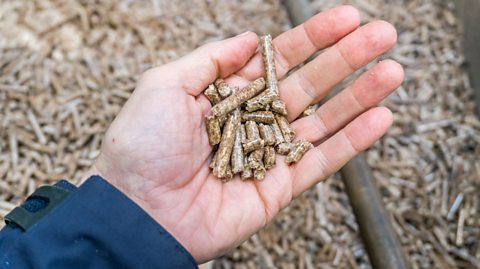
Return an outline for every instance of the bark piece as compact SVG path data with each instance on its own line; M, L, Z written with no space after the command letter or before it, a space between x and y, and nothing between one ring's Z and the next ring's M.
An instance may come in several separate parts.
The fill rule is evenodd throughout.
M276 153L274 147L270 146L266 146L265 149L263 159L265 169L270 169L276 166Z
M285 116L287 115L287 112L285 103L281 100L273 100L270 106L271 111L282 115Z
M275 123L270 125L271 128L274 134L276 142L275 141L275 145L281 144L281 143L285 142L285 140L283 136L282 131L276 121Z
M227 175L227 166L229 165L231 156L233 149L235 137L235 132L240 123L240 111L237 109L230 115L225 125L222 136L219 146L218 150L218 154L213 172L214 175L218 178L225 178Z
M244 125L239 125L236 130L235 135L234 147L233 150L231 160L232 173L235 174L240 172L243 171L244 167L244 154L242 146L242 128L240 128Z
M313 148L313 145L305 139L301 139L295 143L289 154L287 156L285 160L286 163L289 164L296 162L298 162L309 149Z
M274 115L272 112L268 111L254 111L256 112L244 113L242 115L242 121L254 121L258 123L263 123L270 124L274 123L275 120Z
M249 153L255 150L257 150L264 147L264 142L262 139L258 138L256 139L250 140L243 144L243 150L245 154Z
M212 106L220 102L222 99L218 92L216 88L213 84L210 84L204 92L204 93L207 98L211 102Z
M220 143L221 137L221 132L220 123L218 118L213 116L207 116L206 119L206 124L208 137L210 145L216 145Z
M212 108L212 113L216 116L220 117L232 111L237 108L246 101L250 99L264 90L265 86L265 81L263 78L259 78L249 84L245 87L235 92L217 104Z
M284 140L287 142L292 142L295 135L294 131L292 130L288 121L284 116L277 114L276 113L275 118L277 123L283 135Z
M276 140L272 129L269 125L263 124L259 124L258 127L260 135L261 138L263 139L266 146L270 146L275 145Z

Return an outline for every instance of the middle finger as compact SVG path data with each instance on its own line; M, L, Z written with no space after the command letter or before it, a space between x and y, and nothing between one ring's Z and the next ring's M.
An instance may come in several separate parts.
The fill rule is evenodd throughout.
M281 99L286 102L288 113L288 119L291 121L299 116L308 105L318 102L328 94L332 88L355 71L390 49L396 41L396 30L392 25L384 21L376 21L367 24L348 35L342 39L336 44L326 50L313 60L287 78L282 81L279 86Z

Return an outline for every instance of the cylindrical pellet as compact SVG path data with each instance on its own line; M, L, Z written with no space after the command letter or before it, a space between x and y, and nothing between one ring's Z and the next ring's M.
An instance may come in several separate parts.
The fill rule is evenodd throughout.
M250 99L264 90L265 86L265 81L262 77L252 82L248 85L240 90L236 91L232 94L217 104L212 108L212 113L216 116L221 117L219 116L225 115L231 111L237 108L246 101Z
M222 79L220 78L221 79L217 79L214 83L217 88L217 90L219 94L222 98L225 98L232 94L233 90L234 92L234 87L231 86Z
M244 113L242 115L242 121L254 121L258 123L263 123L270 124L274 123L275 120L274 115L271 111L254 111L256 112Z
M277 114L276 113L275 118L277 123L280 128L281 131L286 142L292 142L294 138L295 134L293 130L292 130L288 121L284 116Z
M260 41L263 61L264 65L266 81L267 88L278 96L278 88L277 83L276 70L274 60L274 53L271 34L266 35L261 37Z
M243 150L245 154L249 153L253 151L261 148L264 147L264 142L262 139L258 138L256 139L250 140L243 144Z
M210 145L215 145L219 143L220 143L221 137L221 131L219 119L213 116L210 116L206 117L206 124L208 137Z
M254 173L254 178L257 180L262 180L264 179L266 174L266 170L265 167L262 166L258 167L258 168L254 170L253 175Z
M270 146L275 145L276 139L275 141L275 136L272 129L269 125L261 124L258 125L260 135L262 139L263 139L266 146Z
M274 167L276 163L276 153L274 147L270 146L266 146L268 147L265 147L264 156L263 158L264 166L266 169L270 169Z
M216 162L213 173L217 178L225 178L227 175L227 167L230 162L230 160L233 149L235 137L235 132L240 123L240 111L237 109L230 115L224 127L222 136L218 150L218 154Z
M270 109L274 112L282 115L285 116L287 115L287 112L285 103L281 100L276 100L272 102L270 106Z
M247 165L244 165L244 168L241 175L241 179L244 180L248 179L253 177L253 172L251 168ZM248 163L248 159L245 155L244 164L246 164Z
M232 173L235 174L240 172L243 171L244 167L244 155L242 145L242 136L241 132L242 128L241 129L242 125L239 125L236 130L235 135L234 147L233 150L231 159Z
M259 167L263 166L263 162L264 148L261 148L250 153L248 160L248 164L250 168L254 169L258 169Z
M220 127L223 128L223 127L226 122L228 118L228 115L225 115L218 118L218 119Z
M285 140L282 133L280 128L276 122L275 123L270 125L271 128L274 134L276 142L274 143L277 145L282 143L286 141Z
M230 163L228 163L227 166L226 170L225 177L222 178L223 183L224 182L227 182L233 178L234 174L232 172Z
M205 95L212 105L214 105L220 102L222 99L219 94L216 88L213 84L210 84L206 90L204 92Z
M288 155L290 152L294 144L285 142L283 143L278 144L276 148L278 153L281 155Z
M209 168L214 169L217 157L218 157L218 150L216 151L215 152L212 158L211 162L209 166Z
M307 151L313 147L311 143L304 139L301 139L295 143L292 149L285 159L285 162L288 164L295 162L298 162Z
M268 89L263 92L257 96L247 101L245 109L250 112L262 109L266 109L266 106L279 97L273 92L269 90L271 89Z
M316 104L314 105L308 106L302 113L300 117L306 117L311 115L315 112L318 107L318 105Z
M247 136L246 131L245 124L241 124L240 127L241 140L242 144L247 142Z
M246 132L248 141L249 140L253 140L261 137L260 136L259 130L257 124L253 121L247 121L245 124Z

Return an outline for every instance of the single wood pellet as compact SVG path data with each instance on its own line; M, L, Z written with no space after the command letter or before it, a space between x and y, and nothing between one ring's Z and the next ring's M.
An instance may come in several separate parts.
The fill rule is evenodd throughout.
M292 130L288 121L284 116L277 114L276 113L275 118L277 123L283 135L285 141L288 142L292 142L295 135L294 131Z
M248 163L248 159L246 155L244 161L244 165L245 163L243 171L241 173L241 179L244 180L248 179L253 177L253 172L251 168L247 165L246 164Z
M236 130L235 134L235 138L233 152L232 151L231 161L232 173L235 174L240 172L243 171L244 167L244 154L242 144L242 126L244 125L239 125Z
M245 124L242 123L240 126L240 133L241 141L242 143L246 143L247 141L247 135L246 131Z
M270 103L278 97L276 94L268 90L266 90L257 96L251 99L246 102L246 110L250 112L256 111L262 109L266 109L268 104Z
M222 79L217 79L214 83L220 96L223 98L225 98L232 94L235 90L234 88L227 83Z
M262 57L264 65L266 81L266 85L267 89L273 93L278 97L279 93L278 88L278 83L276 75L276 70L274 62L274 53L271 34L266 35L261 37L260 42L261 43Z
M270 107L272 111L278 114L285 116L287 115L287 112L285 103L281 100L275 100L271 103Z
M283 155L288 155L291 150L293 146L293 144L291 143L285 142L277 145L276 149L278 154Z
M247 154L255 150L260 149L264 147L264 140L263 140L259 138L251 140L250 140L243 144L243 150L245 154Z
M266 170L264 166L259 166L258 168L254 170L253 175L256 180L263 180L265 178L266 174Z
M250 99L265 89L265 80L262 78L258 78L245 87L235 92L211 108L214 115L219 117L225 115L230 112L237 108L246 101Z
M229 163L227 163L225 175L224 180L227 181L233 178L233 172L232 174L231 164Z
M267 170L274 168L276 164L276 153L286 155L285 164L297 163L305 153L312 145L304 139L292 144L295 134L286 118L287 114L286 104L279 98L278 85L274 63L272 41L269 35L261 38L262 54L265 71L265 78L258 78L240 90L230 85L224 79L218 79L205 90L205 94L212 104L212 115L206 117L207 132L210 144L217 149L212 159L210 166L213 170L213 175L224 181L228 181L238 174L242 180L253 178L257 180L263 180L266 176Z
M245 123L246 135L248 140L253 140L261 137L260 136L260 135L257 123L253 121L248 121Z
M209 166L210 169L214 169L216 162L216 160L218 156L218 150L216 150L213 156Z
M242 116L242 121L254 121L258 123L263 123L270 124L274 123L275 120L274 115L271 111L254 111L256 112L251 112L243 113Z
M213 84L210 84L206 90L204 92L205 95L212 105L214 105L220 102L222 99L218 92L216 88Z
M270 169L274 167L276 163L276 153L274 147L270 146L266 146L265 149L264 153L264 157L263 162L264 162L264 166L266 169Z
M272 130L275 137L276 143L275 141L276 145L277 145L282 143L286 141L285 140L284 138L281 130L277 123L276 122L270 125L270 126Z
M309 142L304 139L301 139L295 143L293 147L287 156L285 160L286 163L289 164L294 162L298 162L301 158L309 149L313 147L313 145Z
M264 148L259 148L261 149L256 150L251 153L250 154L248 158L248 166L253 169L258 169L258 168L263 166L263 162Z
M236 129L240 123L240 112L237 108L229 117L225 125L218 150L218 154L216 159L215 166L213 170L213 174L218 178L225 178L227 175L227 166L229 165L231 156L233 149Z
M261 138L264 140L265 146L270 146L275 145L276 139L275 141L275 136L272 129L269 125L263 124L259 124L258 126Z
M218 118L213 116L208 116L206 119L207 132L209 140L210 145L216 145L220 143L221 137L221 132L220 123Z

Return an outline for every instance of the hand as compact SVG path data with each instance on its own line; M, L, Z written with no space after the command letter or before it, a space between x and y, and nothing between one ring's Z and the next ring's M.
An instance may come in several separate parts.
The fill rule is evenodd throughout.
M278 156L276 167L268 171L264 181L241 181L238 177L225 184L214 177L208 167L212 150L208 142L204 120L212 106L201 92L218 77L226 78L233 85L242 86L263 75L263 65L257 49L258 35L248 32L235 37L203 46L177 61L147 71L140 80L134 92L110 127L103 142L101 153L90 173L99 174L127 195L173 235L193 256L200 263L225 253L242 242L265 225L296 196L342 167L346 162L380 138L392 123L392 114L388 109L374 106L399 86L403 79L402 67L391 59L378 63L335 97L320 107L314 115L291 122L298 138L305 138L317 145L305 155L299 163L291 166L285 165L283 156ZM290 121L296 118L308 105L319 102L342 80L392 47L396 40L396 31L390 24L380 21L370 23L357 29L360 22L358 11L350 6L342 6L317 15L303 24L277 37L274 41L277 72L280 82L280 98L286 102ZM286 78L287 72L304 61L317 51L327 48L312 61Z

